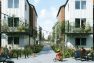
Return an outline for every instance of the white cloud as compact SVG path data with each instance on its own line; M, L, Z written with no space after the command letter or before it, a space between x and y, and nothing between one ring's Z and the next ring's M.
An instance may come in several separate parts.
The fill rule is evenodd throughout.
M38 24L41 25L42 29L43 27L43 31L46 37L48 36L51 31L52 33L52 28L57 20L56 19L57 11L58 11L55 7L51 7L48 9L42 9L39 14L38 17ZM44 30L45 30L45 31L44 32ZM47 32L46 33L46 31L47 31Z
M39 16L41 17L41 18L45 16L46 12L46 9L42 9L40 12Z

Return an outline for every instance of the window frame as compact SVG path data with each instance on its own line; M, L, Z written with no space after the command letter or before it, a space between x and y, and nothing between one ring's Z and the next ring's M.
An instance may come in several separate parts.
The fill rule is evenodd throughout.
M14 2L14 8L19 8L19 0L14 0L13 4ZM15 3L15 1L16 1L16 2Z
M13 44L15 45L19 44L19 38L20 37L8 37L8 44ZM15 40L18 41L18 42L15 42ZM12 40L9 40L10 39ZM10 43L10 41L11 41L11 42Z
M8 6L8 8L19 8L19 0L12 0L12 2L11 2L12 4L10 4L9 0L8 1L7 3L8 5L7 6ZM12 5L11 7L9 7L9 5ZM18 3L18 5L16 3ZM16 2L17 1L17 2Z
M85 28L86 22L86 18L75 18L75 29L76 28ZM78 19L80 21L79 26L77 23L76 25L77 21ZM82 25L82 20L83 22L84 27ZM85 19L85 23L84 21Z
M75 44L76 46L86 46L87 43L86 41L88 40L86 38L75 38ZM77 39L79 39L79 43L77 44L77 42L78 40ZM85 42L83 42L83 39L84 39ZM77 41L76 41L77 40Z
M11 27L18 27L19 25L19 17L8 17L8 22L8 26ZM14 19L18 18L18 22L16 23L15 24L16 20ZM12 19L10 23L9 19ZM9 24L13 24L11 25L9 25ZM18 23L18 24L17 25L17 23Z
M76 28L80 28L80 18L75 18L75 26ZM79 24L77 24L77 22L79 19Z
M75 9L86 9L86 0L76 0L75 3ZM77 6L78 6L78 7L77 8Z
M13 6L14 4L13 4L13 0L8 0L7 4L8 4L8 8L13 8ZM11 4L11 7L10 7ZM10 4L10 3L12 3ZM11 2L12 1L12 2Z
M75 0L75 9L76 9L80 9L80 5L81 5L80 1L77 0L76 2ZM77 6L78 1L79 2L79 6L78 4L79 8Z
M86 0L82 1L81 2L81 9L85 9L86 9L86 1L84 1ZM85 6L85 8L84 8L83 3L84 2Z

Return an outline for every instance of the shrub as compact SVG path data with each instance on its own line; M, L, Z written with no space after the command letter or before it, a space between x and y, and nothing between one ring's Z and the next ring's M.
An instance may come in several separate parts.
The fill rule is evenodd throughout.
M42 50L43 46L44 45L33 45L32 47L31 45L32 51L32 52L37 53L38 53Z
M66 58L73 57L74 53L74 50L72 49L66 49L64 52L64 57Z
M58 49L60 48L56 45L54 45L50 47L55 51L53 52L57 52L57 48Z
M73 57L74 53L74 50L72 49L65 49L63 55L63 57L67 58L72 57ZM56 45L52 45L54 46L51 46L55 53L56 51L57 53L57 49L61 49Z

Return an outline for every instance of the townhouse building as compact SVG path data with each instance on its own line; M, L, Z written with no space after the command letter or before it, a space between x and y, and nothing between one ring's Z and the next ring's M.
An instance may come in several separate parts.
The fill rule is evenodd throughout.
M0 1L0 32L1 30L1 0ZM1 44L1 31L0 33L0 46Z
M93 11L93 3L94 1L92 0L67 0L65 4L62 6L60 8L58 12L57 16L59 19L60 21L60 18L62 22L63 20L65 24L64 25L65 30L64 30L63 34L64 32L64 36L65 46L71 48L76 48L77 46L79 47L83 47L87 49L92 48L90 47L94 47L93 36L93 18L94 20Z
M37 13L35 7L28 2L28 0L1 0L1 15L0 13L1 17L1 47L5 47L5 45L8 45L8 47L16 48L23 47L27 45L32 45L34 42L34 38L37 38L34 36L38 33L34 33L34 31L37 32L36 29L37 31Z

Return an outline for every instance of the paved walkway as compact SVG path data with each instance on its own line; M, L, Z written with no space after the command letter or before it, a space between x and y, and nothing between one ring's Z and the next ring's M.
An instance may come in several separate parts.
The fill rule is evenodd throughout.
M21 58L17 60L18 59L11 59L16 63L94 63L94 61L84 61L76 60L72 58L67 58L63 60L65 61L59 62L60 61L54 62L53 60L55 57L55 53L51 48L49 45L46 45L41 52L36 55L36 57L32 57L32 56L28 58L24 59L26 58Z

